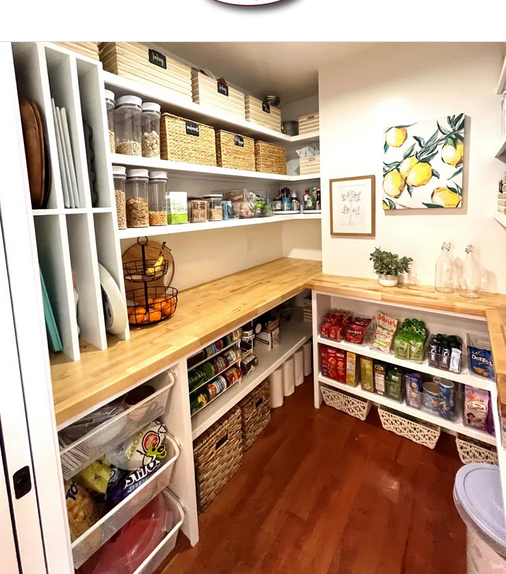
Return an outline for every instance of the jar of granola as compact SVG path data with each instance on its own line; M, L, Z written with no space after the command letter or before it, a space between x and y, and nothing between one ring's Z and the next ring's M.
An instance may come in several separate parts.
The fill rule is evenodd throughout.
M160 158L160 126L161 108L159 104L151 102L144 102L142 105L142 156L149 158Z
M149 210L149 225L154 226L167 225L167 219L166 202L165 198L167 183L167 173L163 171L149 171L149 178L148 200Z
M118 227L120 229L124 229L127 227L126 212L126 196L125 192L126 176L126 168L122 166L112 166L114 185Z
M142 104L141 98L131 95L125 95L118 99L114 114L115 133L116 145L116 153L134 156L141 156L141 126Z
M148 203L148 183L149 179L148 170L144 169L130 169L127 171L126 190L126 204L127 226L130 228L145 227L149 226Z

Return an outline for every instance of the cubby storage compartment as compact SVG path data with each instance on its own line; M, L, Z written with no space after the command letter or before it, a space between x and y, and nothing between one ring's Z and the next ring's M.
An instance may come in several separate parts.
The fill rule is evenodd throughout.
M72 544L73 559L75 568L78 568L96 552L138 512L145 506L157 495L169 486L175 463L179 455L179 447L173 438L168 435L165 441L167 452L166 463L143 484L122 501L90 528Z
M410 420L380 406L378 410L382 425L385 430L393 432L398 435L409 439L416 443L421 444L431 449L434 449L440 436L441 428L430 423Z
M456 444L460 459L463 464L478 463L498 464L498 459L497 450L494 448L489 449L468 439L465 437L460 435L456 437Z
M99 55L98 42L55 42L56 45L75 52L81 55L99 61Z
M365 421L370 411L372 405L371 401L350 395L322 385L321 390L325 404L345 413L355 417L363 421Z
M155 392L142 401L96 427L84 436L60 450L63 475L64 479L69 479L107 452L113 449L125 439L162 416L166 410L170 391L175 381L175 376L172 371L168 371L146 383L155 388ZM60 443L63 442L60 436Z
M229 115L237 118L243 120L245 119L245 98L244 93L226 84L208 76L198 70L192 69L192 85L193 101L208 108L214 108L220 115Z

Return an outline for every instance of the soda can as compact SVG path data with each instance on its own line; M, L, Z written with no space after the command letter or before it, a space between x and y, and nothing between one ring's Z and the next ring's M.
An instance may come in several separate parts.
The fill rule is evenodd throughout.
M448 420L452 420L455 406L455 383L449 380L443 379L439 379L439 387L441 395L440 416Z

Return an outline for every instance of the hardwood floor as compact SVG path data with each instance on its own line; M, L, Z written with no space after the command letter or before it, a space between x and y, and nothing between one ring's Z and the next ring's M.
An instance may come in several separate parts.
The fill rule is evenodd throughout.
M453 505L452 492L455 474L460 465L453 437L443 434L434 452L382 429L377 413L373 408L366 423L325 406L315 411L312 402L312 382L309 377L285 403L282 408L274 410L271 423L245 455L244 464L200 519L200 543L193 549L181 533L175 553L160 574L453 574L465 573L465 527Z

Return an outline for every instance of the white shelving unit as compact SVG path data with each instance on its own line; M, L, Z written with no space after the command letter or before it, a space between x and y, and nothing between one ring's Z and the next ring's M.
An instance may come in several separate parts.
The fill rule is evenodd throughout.
M496 221L506 228L506 214L496 211L493 216Z

